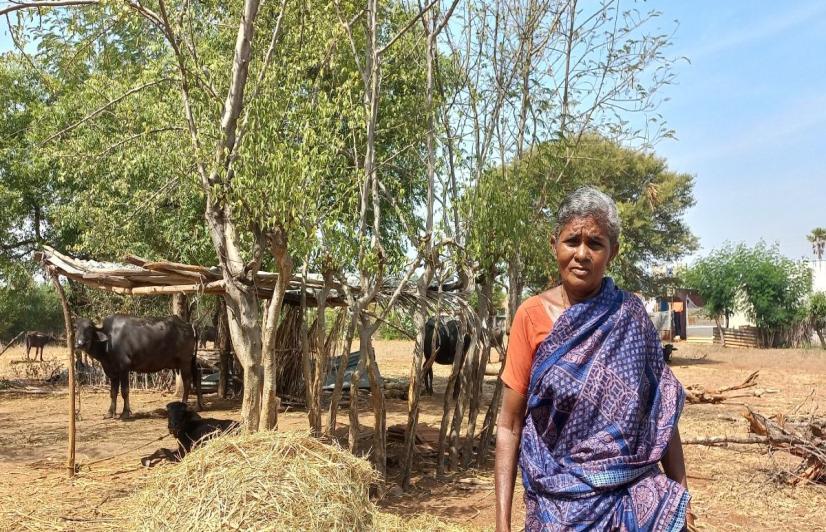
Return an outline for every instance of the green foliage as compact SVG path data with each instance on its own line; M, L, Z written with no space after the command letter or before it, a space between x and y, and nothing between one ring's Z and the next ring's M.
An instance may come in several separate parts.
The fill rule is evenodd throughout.
M706 300L706 309L711 316L717 318L728 315L735 310L744 310L754 324L764 332L764 338L769 346L773 346L777 341L784 342L790 331L799 326L807 319L805 301L812 289L812 271L805 265L782 256L776 247L770 247L761 242L752 248L743 245L729 246L711 253L708 257L699 260L682 275L686 287L694 289Z
M26 279L23 284L5 285L0 288L0 341L8 342L21 331L36 330L58 335L64 331L63 316L58 296L50 285L41 283L33 283L30 279Z
M705 302L705 311L713 319L720 320L727 318L738 309L738 294L741 284L740 273L737 269L739 252L731 247L726 247L721 249L713 251L704 258L698 260L681 274L684 286L697 291Z
M808 316L809 322L812 328L818 335L821 341L821 346L826 350L826 341L824 341L824 332L826 332L826 293L822 292L814 292L810 298L808 308Z
M408 340L415 337L416 331L413 314L407 312L403 309L399 308L391 311L386 319L386 322L381 324L377 332L378 338L385 340Z
M757 327L771 331L780 331L784 328L791 327L803 321L806 313L804 302L812 290L812 271L805 265L782 256L777 248L761 243L750 249L740 246L736 259L736 263L745 300L745 309Z
M695 250L698 242L681 217L693 204L693 177L669 171L664 160L653 155L622 147L597 135L585 135L575 147L560 141L540 144L513 166L494 170L484 175L477 190L466 201L484 206L472 211L470 249L482 264L496 263L511 256L518 249L522 258L529 286L535 290L541 290L549 279L558 276L550 249L550 239L554 226L553 214L566 194L582 186L593 185L609 194L617 203L623 227L620 252L609 273L626 289L656 294L658 279L651 274L651 267L658 263L673 261Z

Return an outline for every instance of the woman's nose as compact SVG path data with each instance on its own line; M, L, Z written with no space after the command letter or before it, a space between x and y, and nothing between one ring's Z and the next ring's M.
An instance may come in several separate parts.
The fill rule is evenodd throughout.
M577 246L575 255L577 259L581 261L589 259L589 251L588 246L583 243Z

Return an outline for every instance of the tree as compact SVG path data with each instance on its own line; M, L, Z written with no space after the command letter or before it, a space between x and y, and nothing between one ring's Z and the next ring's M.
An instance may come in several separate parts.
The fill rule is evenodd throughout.
M809 300L808 315L811 325L817 334L821 344L822 349L826 349L826 340L824 337L824 330L826 330L826 293L822 292L815 292Z
M781 255L777 246L771 247L761 242L751 249L743 247L738 248L739 253L735 258L744 298L744 309L760 330L763 336L764 345L771 347L778 345L789 345L790 332L804 321L806 317L805 301L812 290L812 271L806 264L793 261Z
M715 321L720 334L722 344L725 348L725 338L721 321L724 317L728 328L728 319L738 307L737 295L741 285L740 273L737 268L736 258L740 252L738 248L726 247L713 251L706 257L698 260L682 273L683 286L697 291L700 296L704 301L705 312Z
M826 228L818 227L811 231L811 232L807 237L808 241L812 244L812 250L818 261L822 260L823 255L826 250Z
M708 257L699 260L682 275L686 287L697 290L705 300L707 313L714 318L720 328L720 319L738 309L745 311L761 332L763 344L769 347L790 344L796 328L800 326L806 318L806 307L804 303L812 289L811 270L804 264L793 261L781 255L777 247L771 247L761 242L752 248L741 244L734 247L729 246L712 252ZM721 329L721 339L725 340Z

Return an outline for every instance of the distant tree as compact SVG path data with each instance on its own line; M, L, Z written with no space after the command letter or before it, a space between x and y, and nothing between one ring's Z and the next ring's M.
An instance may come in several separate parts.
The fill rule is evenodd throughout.
M609 272L624 289L653 294L662 292L657 280L651 273L651 267L657 263L672 262L697 249L697 240L683 219L684 212L695 203L693 192L694 181L692 175L671 171L664 159L653 154L625 147L596 134L585 134L574 148L564 141L544 143L536 146L518 163L511 179L515 183L505 186L509 175L492 172L490 176L494 188L504 189L501 209L512 214L498 217L501 221L496 234L484 234L483 245L486 250L492 249L490 242L497 241L509 252L508 246L518 248L522 254L531 288L541 290L549 278L556 276L555 263L549 257L548 233L552 230L552 220L559 203L566 194L581 186L591 185L601 189L617 202L622 225L621 251ZM545 207L537 212L535 204L543 189L549 198ZM574 157L565 157L571 150L575 150Z
M812 249L813 253L817 258L820 261L826 251L826 228L818 227L811 231L807 238L812 245Z
M824 339L824 330L826 330L826 293L822 292L817 292L812 295L809 302L808 315L810 323L812 327L818 335L822 348L826 350L826 339Z
M705 302L705 311L715 321L717 326L721 331L721 341L725 348L725 339L722 333L722 321L725 317L727 328L729 316L737 309L737 297L740 281L734 258L737 254L737 250L729 247L713 251L708 256L695 262L693 266L684 271L682 276L685 287L696 290Z
M743 247L738 248L739 252L735 259L745 303L744 308L761 332L766 346L771 347L787 341L786 334L794 327L805 321L806 315L805 301L812 290L812 271L805 265L782 256L776 246L768 246L762 242L750 249Z

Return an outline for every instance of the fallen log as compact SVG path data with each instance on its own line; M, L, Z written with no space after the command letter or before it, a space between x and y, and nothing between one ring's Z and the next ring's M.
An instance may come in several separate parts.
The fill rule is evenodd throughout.
M757 379L759 375L759 369L750 374L745 381L739 384L718 389L706 390L705 387L699 384L694 384L686 387L686 401L690 404L717 404L733 398L752 397L760 397L767 393L776 393L780 390L766 389L757 389L745 394L729 395L725 395L726 392L741 390L753 387L757 385Z

